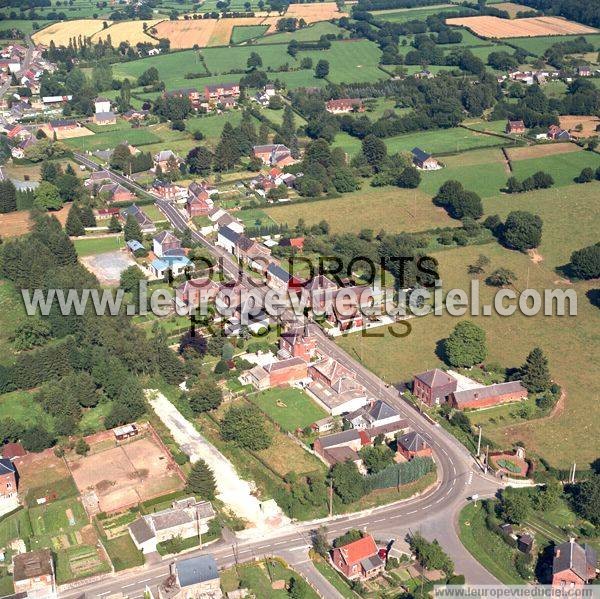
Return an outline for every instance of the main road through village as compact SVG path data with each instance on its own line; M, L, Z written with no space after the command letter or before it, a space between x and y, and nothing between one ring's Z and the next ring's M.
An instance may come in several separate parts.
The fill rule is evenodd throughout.
M326 525L330 540L352 527L367 530L378 540L403 539L407 533L418 531L430 540L436 538L453 559L456 571L465 575L468 582L475 584L498 584L497 580L468 553L459 540L457 529L458 513L470 496L489 497L496 493L500 485L498 481L483 473L467 450L449 433L439 426L429 422L402 399L396 388L388 386L358 360L349 355L326 336L318 325L310 323L310 330L317 338L320 351L326 355L333 357L357 375L357 379L373 397L384 399L394 406L410 423L412 428L422 434L433 448L438 474L438 483L420 496L352 515L337 516L318 522L297 522L257 538L240 538L230 533L224 538L204 549L199 549L174 559L182 559L206 552L213 554L221 568L265 556L279 556L307 578L323 597L335 599L341 596L314 567L308 556L311 532L321 525ZM142 597L145 589L155 587L166 577L171 559L165 559L132 571L109 575L60 590L60 598L100 598L121 591L129 598ZM221 264L222 269L228 276L237 277L243 285L256 288L257 282L241 272L238 265L225 250L216 247L196 231L192 231L192 238L204 245ZM175 228L181 231L188 228L186 217L173 204L156 198L156 204ZM113 180L142 190L129 179L112 172ZM80 162L93 169L99 167L85 155L75 155ZM397 341L406 344L409 352L409 338Z

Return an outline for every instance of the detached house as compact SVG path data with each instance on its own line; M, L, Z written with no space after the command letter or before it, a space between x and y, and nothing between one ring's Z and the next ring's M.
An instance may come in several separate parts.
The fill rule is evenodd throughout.
M280 168L295 163L294 159L291 155L290 149L286 146L282 144L268 144L262 145L254 146L252 150L252 156L259 158L264 164Z
M401 418L398 412L386 402L382 400L378 400L373 403L365 406L345 416L345 420L355 429L368 429L400 421Z
M193 108L196 109L200 106L201 102L201 96L199 91L195 88L183 88L165 92L164 92L163 96L165 97L188 98Z
M548 132L547 134L550 139L557 141L571 141L571 136L569 132L563 129L556 125L552 125L548 128Z
M398 453L408 460L411 460L415 457L432 457L432 450L423 437L417 432L412 431L397 438L397 449Z
M508 120L505 130L507 134L517 134L519 135L525 133L526 128L524 122L521 120Z
M154 168L160 167L163 172L169 169L169 163L177 162L178 167L182 160L173 151L169 150L162 150L153 157L154 164Z
M441 168L440 163L430 154L417 147L412 149L413 164L418 168L424 170L437 170Z
M590 545L586 544L583 547L572 538L571 539L555 547L552 566L552 586L562 589L566 589L574 587L580 587L590 582L596 577L597 557L596 553Z
M169 576L158 586L158 599L219 599L223 596L221 590L217 563L212 555L202 555L180 560L171 564Z
M358 99L345 98L341 99L329 100L326 104L326 111L335 114L346 113L354 111L359 112L364 112L365 108L362 100Z
M22 597L26 597L34 599L54 599L57 595L54 565L51 551L48 549L42 549L15 555L13 559L13 581L15 594Z
M171 231L163 231L153 238L153 251L156 256L160 258L169 254L171 250L177 250L179 254L183 254L181 242Z
M0 498L7 498L14 497L17 493L17 470L11 459L4 457L0 459Z
M350 580L361 579L365 580L376 576L384 571L385 565L384 561L379 557L378 548L373 539L369 534L362 538L342 546L333 549L332 556L332 560L335 566Z
M120 213L122 219L126 220L129 215L132 215L138 223L143 233L152 233L156 231L156 227L154 223L136 204L132 204L132 205L128 207L121 210Z
M415 375L413 385L413 394L417 396L420 400L430 406L440 405L446 402L450 396L457 388L457 381L455 378L441 370L437 368Z
M207 216L214 206L214 202L209 196L207 192L203 192L198 195L189 195L186 201L186 208L189 218L192 218L198 216Z

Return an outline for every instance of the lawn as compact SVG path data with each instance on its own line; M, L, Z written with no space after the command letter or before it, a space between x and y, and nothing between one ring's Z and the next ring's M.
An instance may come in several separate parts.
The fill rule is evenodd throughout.
M29 510L29 516L34 537L40 537L53 536L59 534L63 534L87 524L87 516L82 504L78 498L72 498L51 502L40 506L34 507Z
M128 143L135 146L142 146L159 142L162 139L148 128L143 127L138 129L130 128L128 130L118 129L87 136L73 138L64 140L65 143L76 150L89 151L110 149L121 143Z
M255 404L285 431L293 432L298 429L303 429L314 422L327 416L326 412L315 403L304 391L294 388L275 388L249 395L248 399Z
M124 247L124 243L121 237L115 236L105 236L107 237L102 237L87 239L76 239L74 242L75 248L79 256L85 256L107 252L114 251Z
M214 75L221 73L227 73L232 70L246 67L246 63L251 53L256 52L261 57L263 64L262 68L265 70L275 70L285 63L295 66L295 60L280 47L268 45L260 46L250 45L252 46L206 48L202 49L201 53L210 72ZM204 80L199 80L202 84ZM244 75L238 75L239 78Z
M130 535L128 533L111 539L107 539L103 541L105 547L113 564L115 571L119 571L143 565L144 562L143 553L136 548Z
M292 576L304 580L299 574L284 566L282 562L276 559L270 559L269 561L250 564L243 564L226 570L220 573L221 587L226 594L239 588L242 582L253 596L276 599L290 597L286 589L272 589L272 581L284 579L288 585ZM319 595L306 583L306 590L302 596L306 599L318 599Z
M392 187L372 188L365 182L362 189L356 192L345 194L341 198L298 203L290 203L265 209L265 212L277 222L294 226L300 218L309 226L324 220L328 222L333 233L352 232L357 233L364 228L370 228L377 234L382 227L389 233L414 232L439 227L458 226L458 222L448 217L446 211L433 205L430 198L420 190L409 190ZM425 173L425 178L431 173Z
M462 543L472 556L493 575L505 584L526 584L525 580L520 577L513 563L514 555L516 550L510 548L501 538L486 527L484 517L484 511L481 503L475 504L470 503L459 514L459 533Z
M539 290L572 287L578 294L578 317L543 316L527 317L517 312L511 317L501 317L495 313L488 317L476 316L469 317L486 331L489 363L494 362L510 368L520 366L533 347L540 346L548 357L551 374L567 393L564 410L540 426L535 420L508 427L500 423L486 427L486 435L502 446L509 445L518 440L523 441L529 452L541 454L553 465L566 468L572 461L585 465L598 457L597 444L578 443L578 439L594 437L594 424L600 416L600 407L596 399L600 392L594 359L599 347L600 314L585 295L596 286L592 281L565 285L554 270L555 263L562 262L574 246L583 246L588 239L597 240L598 205L593 199L595 191L587 189L587 204L572 210L578 188L570 193L553 195L541 191L538 196L540 205L547 198L553 198L554 214L548 209L541 252L548 251L552 257L539 263L533 263L527 255L505 249L496 243L449 250L433 254L439 261L439 270L445 291L456 288L469 291L471 278L466 269L482 253L492 261L488 271L501 267L511 269L518 277L515 286L519 291L527 287ZM441 316L431 315L410 320L411 331L405 338L397 338L382 329L372 331L369 336L352 335L337 339L340 345L389 382L410 381L414 373L442 365L436 350L439 341L447 337L459 319L445 313ZM481 305L491 302L495 290L482 284L480 291ZM517 209L523 207L518 198L504 196L506 204ZM575 237L572 231L577 231L576 243L567 240ZM493 201L498 206L503 200L498 198Z
M331 583L344 599L357 599L358 595L352 591L352 590L340 573L336 570L327 562L316 554L313 558L314 565L327 581Z
M269 27L268 25L254 25L250 26L238 26L234 27L232 33L230 41L231 44L239 44L262 36Z
M226 122L230 122L234 127L238 126L241 121L242 115L242 111L236 110L225 114L193 117L186 119L186 129L191 132L200 131L204 136L203 143L207 143L214 146L218 142L223 128Z

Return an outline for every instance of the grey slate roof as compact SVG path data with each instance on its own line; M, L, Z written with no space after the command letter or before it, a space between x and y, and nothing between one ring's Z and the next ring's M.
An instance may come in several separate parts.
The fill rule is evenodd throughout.
M397 442L404 448L408 451L412 451L416 452L428 447L427 443L423 437L417 432L413 431L405 434L398 438Z
M191 558L180 561L176 564L177 573L180 587L183 588L219 578L218 570L216 562L212 555L201 555L196 557Z
M437 368L415 375L415 378L418 379L431 388L439 387L451 383L456 380L452 376Z
M0 474L4 474L13 473L13 475L16 471L16 469L13 463L12 463L10 459L5 458L1 458L0 461Z
M286 283L290 281L292 277L287 271L280 266L272 262L268 267L267 272L274 277Z
M527 390L521 385L520 381L510 381L508 382L458 391L453 392L454 398L458 406L466 402L476 401L492 397L497 397L505 394L514 393L522 393L523 397L527 396Z
M377 554L372 556L365 558L360 562L366 573L372 570L383 566L384 564L383 560Z
M568 570L572 570L578 577L585 581L589 580L588 570L592 568L596 569L597 561L597 555L593 548L589 545L582 546L573 540L569 540L555 547L552 570L553 574Z
M228 227L224 227L220 229L219 230L218 234L224 237L231 242L235 244L239 241L240 234L234 231Z
M428 153L417 147L416 147L412 149L412 153L414 157L414 158L421 162L423 162L432 156Z
M337 433L323 437L318 438L323 449L337 446L341 444L350 442L361 438L358 430L354 429L348 429L348 430Z
M139 544L141 544L155 537L153 530L149 526L144 518L140 518L129 525L129 529L132 535Z

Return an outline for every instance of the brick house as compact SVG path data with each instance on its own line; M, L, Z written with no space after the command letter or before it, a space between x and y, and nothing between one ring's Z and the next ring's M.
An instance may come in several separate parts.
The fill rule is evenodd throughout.
M124 186L118 183L105 183L98 188L98 195L105 198L107 202L128 202L134 200L136 196L128 189Z
M220 290L218 283L208 278L188 279L176 289L176 294L175 301L181 305L198 307L204 304L214 301Z
M344 98L342 99L336 99L326 102L326 111L335 114L346 113L354 111L359 112L364 112L365 110L364 104L361 99Z
M17 492L17 470L10 458L0 458L0 498L7 498L15 496Z
M552 586L560 588L579 587L588 583L596 577L597 557L596 553L590 545L586 544L583 547L572 538L571 539L555 547L552 566Z
M168 91L163 94L164 97L188 98L193 108L196 109L200 106L201 102L201 96L199 91L195 88L183 88L169 91Z
M242 261L251 267L263 272L266 271L272 251L266 246L251 239L243 234L240 234L237 240L235 250L235 255Z
M549 139L557 141L571 141L571 136L569 132L563 129L556 125L551 125L548 129L547 135Z
M240 93L240 88L238 83L221 83L220 84L208 85L204 87L204 99L208 102L213 101L217 101L222 98L227 97L239 97Z
M378 556L378 548L373 539L369 534L362 538L342 546L333 549L332 556L332 560L335 566L349 579L358 579L365 580L376 576L384 571L385 565L384 561Z
M292 158L290 149L286 146L282 144L267 144L254 146L252 150L252 156L260 159L264 164L280 168L295 163L295 160Z
M432 450L423 437L417 432L412 431L397 438L397 452L409 461L416 457L432 457Z
M330 466L347 461L353 461L359 468L362 467L362 461L358 453L362 447L371 443L369 435L364 431L352 429L317 438L314 442L313 446L313 450L327 462Z
M175 154L172 150L163 150L158 153L154 155L153 159L154 163L154 168L160 167L163 172L167 171L169 167L169 163L175 161L179 167L182 161L180 157Z
M308 377L308 367L306 362L302 359L298 357L292 357L287 359L282 360L269 364L264 367L269 376L269 383L271 387L276 386L281 386L292 385Z
M153 182L152 189L155 194L164 199L174 201L180 200L186 197L187 193L185 188L170 181L158 180L158 179Z
M453 407L457 409L474 409L485 408L515 401L519 401L528 397L528 391L521 385L520 381L511 381L508 382L479 387L453 392L450 397L450 401Z
M508 120L505 130L506 134L521 134L525 133L526 128L524 122L521 120Z
M47 549L38 550L19 554L14 556L13 561L13 581L15 594L24 593L26 597L45 599L49 599L57 597L54 566L51 551Z
M457 388L457 380L453 377L439 369L436 368L425 372L415 375L413 385L413 394L423 402L430 406L439 405L445 403L449 397Z
M198 216L207 216L208 214L214 206L214 203L205 190L198 195L189 195L186 201L186 208L189 218L192 218Z
M290 356L301 358L307 362L311 361L315 355L317 346L316 342L316 338L311 336L305 328L298 327L292 330L283 332L280 337L279 342L280 349L288 352Z

